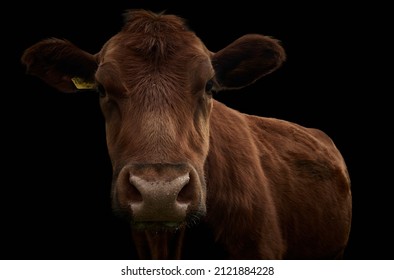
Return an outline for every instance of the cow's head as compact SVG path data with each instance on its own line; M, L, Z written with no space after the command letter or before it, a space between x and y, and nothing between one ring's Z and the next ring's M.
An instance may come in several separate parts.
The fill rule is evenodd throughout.
M210 126L210 115L213 108L212 92L225 88L241 88L254 82L261 77L277 69L285 59L284 51L275 39L259 35L245 35L217 53L210 52L193 32L188 29L180 18L170 15L156 14L145 11L130 11L125 14L125 24L122 30L108 41L97 54L89 54L67 41L53 38L41 41L27 49L21 58L29 74L37 76L58 90L65 92L76 92L82 89L94 89L98 91L102 111L105 118L108 149L113 168L113 208L129 215L136 227L178 227L206 213L206 187L204 166L209 152Z

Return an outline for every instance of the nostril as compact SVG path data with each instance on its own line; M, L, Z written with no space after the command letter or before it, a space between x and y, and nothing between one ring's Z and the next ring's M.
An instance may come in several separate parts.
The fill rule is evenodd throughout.
M178 193L177 202L184 203L191 203L192 199L193 201L194 195L195 195L193 186L191 182L189 181L188 183L184 185L180 192Z
M129 192L130 198L129 196L130 202L142 202L143 200L142 196L140 192L132 182L130 182Z

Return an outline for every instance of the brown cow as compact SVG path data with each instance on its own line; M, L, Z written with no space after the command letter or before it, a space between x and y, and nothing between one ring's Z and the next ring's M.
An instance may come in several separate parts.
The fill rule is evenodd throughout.
M340 153L329 137L319 130L304 127L287 121L244 114L229 108L212 97L213 92L224 89L242 88L277 69L285 59L285 52L276 39L256 34L245 35L216 53L209 51L195 34L186 27L182 19L173 15L159 14L142 10L130 10L125 13L125 24L121 31L110 39L97 54L87 53L66 40L52 38L41 41L26 50L21 58L29 74L37 76L59 91L72 92L93 87L99 91L101 108L105 119L108 151L112 162L113 172L112 198L114 210L129 217L138 256L143 259L190 258L211 258L184 251L188 242L203 244L203 239L189 240L195 225L202 225L213 239L212 248L221 248L223 258L242 259L316 259L341 258L348 241L352 209L350 182L345 163Z

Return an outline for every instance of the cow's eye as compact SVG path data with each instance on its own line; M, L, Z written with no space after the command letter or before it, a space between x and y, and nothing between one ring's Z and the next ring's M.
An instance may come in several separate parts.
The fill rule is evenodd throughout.
M205 87L205 91L209 94L213 94L214 91L213 90L214 83L213 80L208 80Z
M106 93L104 86L100 84L98 84L96 89L99 94L100 97L105 97Z

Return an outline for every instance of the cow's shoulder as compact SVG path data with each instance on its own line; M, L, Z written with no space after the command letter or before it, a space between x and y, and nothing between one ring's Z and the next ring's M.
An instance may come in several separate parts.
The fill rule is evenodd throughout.
M346 169L342 156L332 140L328 135L319 129L309 128L293 122L275 118L264 117L246 114L232 109L218 102L215 101L211 119L211 152L224 154L229 153L233 157L242 157L264 165L282 172L283 166L295 165L296 166L325 166L331 169Z
M314 175L315 179L321 180L322 179L330 181L336 178L342 178L339 180L349 181L347 169L342 155L330 137L325 133L318 129L305 127L289 121L273 118L269 118L245 115L249 128L252 132L253 140L257 147L259 153L260 161L263 167L276 169L281 174L289 172L289 176L299 178Z
M314 128L305 127L296 123L280 119L274 118L262 117L244 114L255 141L261 144L275 147L276 150L291 151L304 151L307 153L324 151L324 153L328 152L339 153L332 139L324 132L318 129Z
M334 153L339 153L330 137L322 131L314 128L310 128L285 120L246 114L228 107L220 102L214 101L211 119L211 130L213 141L218 142L222 145L229 145L233 142L239 143L237 144L246 148L251 145L255 146L260 150L270 150L274 152L288 152L310 153L324 150L324 154L329 150Z

